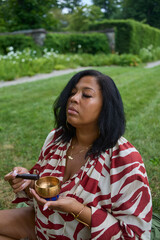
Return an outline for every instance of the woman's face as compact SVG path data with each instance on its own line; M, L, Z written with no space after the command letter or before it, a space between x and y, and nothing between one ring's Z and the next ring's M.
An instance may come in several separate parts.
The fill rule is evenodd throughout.
M99 84L97 82L94 76L86 76L82 77L72 90L69 99L68 99L66 112L67 116L67 120L72 126L77 127L81 127L86 126L90 128L91 127L97 127L98 120L101 110L103 102L102 95Z

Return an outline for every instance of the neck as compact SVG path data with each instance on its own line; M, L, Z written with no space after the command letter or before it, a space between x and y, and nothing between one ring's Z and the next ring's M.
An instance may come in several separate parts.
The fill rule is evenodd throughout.
M76 135L75 140L77 143L79 145L88 147L88 146L93 144L94 141L98 138L99 134L99 130L97 128L95 131L95 128L91 130L87 129L83 129L79 128L77 129L76 130Z

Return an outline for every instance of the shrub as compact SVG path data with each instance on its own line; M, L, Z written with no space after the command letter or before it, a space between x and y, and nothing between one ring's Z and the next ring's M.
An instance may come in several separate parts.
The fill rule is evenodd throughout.
M46 49L44 49L43 55L37 58L37 54L36 50L26 49L21 52L19 51L14 51L10 47L10 52L6 55L0 55L0 80L12 80L24 76L30 76L34 75L38 73L49 73L55 69L57 70L71 68L75 68L81 66L103 66L110 65L133 66L137 66L141 61L137 56L130 54L124 54L120 55L116 54L102 54L100 53L95 55L86 53L78 54L56 54L53 50L49 51Z
M48 33L46 37L44 44L44 46L48 49L53 49L59 53L89 53L93 54L100 53L108 53L110 52L109 47L108 40L105 34L99 33L84 33L86 34L78 33L63 34L59 33Z
M160 47L154 48L153 45L150 45L146 48L142 48L139 52L139 56L143 63L144 62L155 61L160 59Z
M0 53L3 54L7 54L8 50L8 49L11 45L16 52L18 50L21 51L26 48L38 49L37 48L37 47L35 43L32 38L32 37L27 36L23 35L19 35L21 34L17 35L1 35L0 38Z
M115 47L116 52L121 53L119 54L125 53L139 54L140 49L145 48L152 44L154 48L159 46L160 44L160 30L152 27L146 24L143 24L139 22L137 22L133 20L103 20L103 21L91 24L89 28L91 29L89 30L103 30L103 31L108 28L114 28L115 30Z

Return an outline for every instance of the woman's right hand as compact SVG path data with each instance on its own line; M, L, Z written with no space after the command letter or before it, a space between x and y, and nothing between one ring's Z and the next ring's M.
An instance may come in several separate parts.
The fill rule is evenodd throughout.
M13 168L12 172L11 172L6 175L5 174L4 180L9 182L12 188L14 193L17 193L21 191L27 189L27 191L29 187L34 187L30 185L32 185L32 181L27 179L17 178L16 177L17 174L28 173L30 172L25 168L21 167L16 167L14 168Z

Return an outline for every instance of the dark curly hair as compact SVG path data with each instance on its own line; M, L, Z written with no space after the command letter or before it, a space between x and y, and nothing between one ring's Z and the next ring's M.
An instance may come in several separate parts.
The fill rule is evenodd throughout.
M66 110L67 102L72 90L81 78L85 76L93 76L97 81L101 89L103 99L103 103L100 115L98 120L99 132L99 136L94 142L92 146L88 151L86 155L87 156L91 154L95 156L99 156L103 152L104 152L109 148L114 147L120 137L124 134L125 128L125 118L122 100L119 92L113 80L109 76L105 75L98 71L94 70L85 70L75 74L68 83L63 90L59 96L56 100L53 107L55 116L55 125L57 128L62 127L63 131L60 139L67 143L76 133L75 128L68 123L66 127Z

